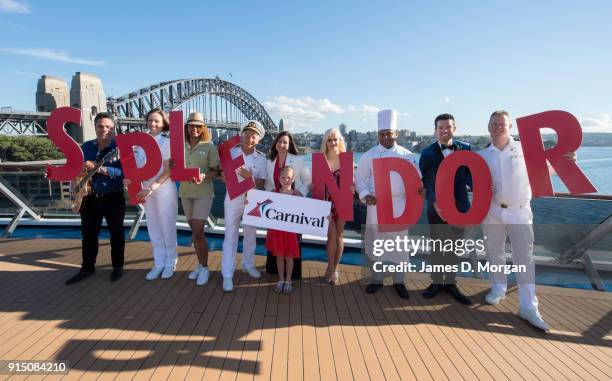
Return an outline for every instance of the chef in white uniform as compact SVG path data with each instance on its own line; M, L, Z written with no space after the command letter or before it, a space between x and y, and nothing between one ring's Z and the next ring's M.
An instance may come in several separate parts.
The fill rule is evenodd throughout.
M486 161L491 173L493 194L490 209L482 224L484 234L486 238L487 257L491 265L506 265L505 248L506 237L510 237L513 265L525 265L526 271L516 272L520 303L519 316L541 330L548 331L550 326L542 319L538 309L538 302L535 291L535 269L533 257L534 236L533 231L533 215L530 207L531 191L525 160L520 142L515 140L511 136L512 123L508 112L501 110L491 114L488 128L492 141L490 145L478 152ZM487 304L495 305L505 298L507 287L507 275L501 272L490 272L491 292L484 297ZM564 157L576 161L575 152L567 152Z
M240 182L252 175L258 189L263 189L266 176L266 156L254 148L265 133L265 129L258 121L249 120L241 128L241 144L232 148L230 152L233 159L242 154L245 164L236 170ZM223 290L230 293L233 289L233 275L235 267L239 234L239 228L245 205L246 193L231 200L227 191L224 202L225 236L223 243L223 248L221 270L223 278ZM254 268L254 258L256 246L256 227L243 225L243 239L242 270L254 278L260 278L260 272Z
M381 110L378 114L378 136L379 144L366 152L359 161L356 174L356 190L361 201L367 204L366 228L364 234L365 250L369 260L374 262L379 261L392 263L409 262L410 255L405 252L387 252L378 258L372 254L373 243L374 239L394 239L398 236L402 237L408 234L407 230L395 232L378 232L376 191L374 185L373 167L372 160L380 158L390 158L397 157L409 161L418 170L418 166L412 152L396 143L397 135L397 112L393 110ZM391 189L393 201L393 214L395 218L403 213L406 200L405 191L401 177L396 172L391 172ZM404 284L404 272L399 272L393 273L394 287L400 297L407 299L409 298L408 292ZM366 288L366 292L375 293L382 286L384 273L372 271L372 281Z

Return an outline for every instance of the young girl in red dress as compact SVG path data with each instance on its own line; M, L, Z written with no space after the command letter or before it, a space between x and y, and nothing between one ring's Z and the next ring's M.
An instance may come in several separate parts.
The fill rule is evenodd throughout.
M297 233L269 229L267 233L266 242L266 248L276 257L279 279L274 292L289 294L292 292L291 276L293 271L294 258L299 258L299 250L298 237ZM299 195L299 192L295 191L292 187L294 180L294 172L291 167L286 166L281 169L279 178L280 188L275 190L275 192L293 195Z

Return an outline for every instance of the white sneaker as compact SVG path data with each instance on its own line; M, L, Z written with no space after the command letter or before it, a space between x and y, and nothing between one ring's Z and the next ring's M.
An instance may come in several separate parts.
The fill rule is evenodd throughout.
M149 281L157 279L160 275L164 269L164 267L158 266L154 266L147 274L145 278Z
M228 292L234 291L233 290L233 282L232 278L223 278L223 291Z
M490 292L490 293L485 296L485 303L491 305L496 305L500 303L506 296L505 293L493 291Z
M533 326L546 332L548 332L550 329L549 325L543 320L538 310L536 309L529 310L523 309L519 309L519 317L523 319L528 321Z
M194 270L195 271L190 272L188 276L188 279L192 280L196 280L198 276L199 272L202 267L201 264L198 263L198 264Z
M247 268L243 268L243 270L242 271L249 274L252 278L256 278L257 279L261 277L261 273L256 269L253 267L249 267Z
M163 279L168 279L172 277L174 272L174 266L165 266L161 275L162 280Z
M207 267L201 267L198 273L196 283L197 286L201 286L207 284L207 283L209 279L209 271Z

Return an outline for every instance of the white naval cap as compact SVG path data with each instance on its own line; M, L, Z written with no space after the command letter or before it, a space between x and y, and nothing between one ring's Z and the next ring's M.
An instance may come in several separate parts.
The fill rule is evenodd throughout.
M397 130L397 110L382 110L378 112L378 131L385 130Z
M241 134L246 130L252 130L259 134L262 139L265 134L265 130L262 124L259 122L255 120L248 120L246 123L241 126L240 133Z

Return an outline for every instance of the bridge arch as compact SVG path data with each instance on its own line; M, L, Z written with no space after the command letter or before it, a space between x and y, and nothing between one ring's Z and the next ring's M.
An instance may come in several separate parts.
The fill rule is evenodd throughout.
M277 132L278 128L260 102L244 89L230 82L217 78L194 78L192 79L183 79L163 82L146 87L117 98L110 97L107 101L108 110L122 120L139 119L144 118L147 112L154 108L160 108L166 111L178 109L199 97L212 96L218 97L227 101L243 114L245 118L259 121L263 125L267 132Z

